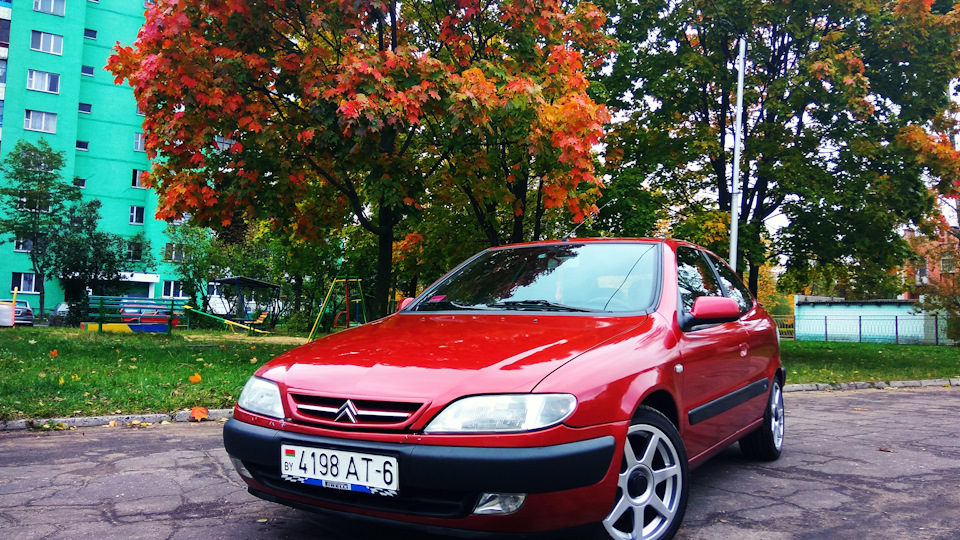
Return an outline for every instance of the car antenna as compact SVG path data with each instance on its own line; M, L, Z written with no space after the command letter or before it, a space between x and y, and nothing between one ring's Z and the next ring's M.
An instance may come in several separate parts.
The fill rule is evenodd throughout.
M575 226L573 230L565 234L562 238L562 242L568 242L582 225L584 225L589 219L585 219ZM618 199L612 198L597 210L596 214L590 217L592 220L594 216L599 214L600 211Z

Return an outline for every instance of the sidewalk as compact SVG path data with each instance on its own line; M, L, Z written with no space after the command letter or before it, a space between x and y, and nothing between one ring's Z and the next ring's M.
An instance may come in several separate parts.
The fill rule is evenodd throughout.
M30 429L65 429L104 426L136 426L178 422L191 422L190 410L186 409L173 414L143 414L54 418L45 419L0 421L0 431L8 431ZM809 384L786 384L782 392L835 391L873 389L889 389L931 387L960 387L960 377L959 378L941 379L881 382L863 382L843 383L836 385L823 383ZM232 416L233 409L215 409L209 410L207 421L224 421Z

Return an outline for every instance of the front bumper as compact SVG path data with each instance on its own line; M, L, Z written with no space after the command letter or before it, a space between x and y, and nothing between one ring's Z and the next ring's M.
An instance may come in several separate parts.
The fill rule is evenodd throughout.
M525 493L530 494L575 493L615 477L617 470L612 465L617 444L612 434L569 443L536 447L469 447L370 441L310 435L272 429L230 419L224 427L224 443L228 454L241 460L254 479L246 479L254 495L297 506L310 505L405 521L438 523L479 517L470 515L482 493ZM282 444L313 446L349 451L392 455L397 458L400 472L399 497L390 497L341 491L282 480L280 473L280 448ZM597 498L594 489L586 498ZM610 509L604 500L600 508ZM613 489L607 496L612 502Z

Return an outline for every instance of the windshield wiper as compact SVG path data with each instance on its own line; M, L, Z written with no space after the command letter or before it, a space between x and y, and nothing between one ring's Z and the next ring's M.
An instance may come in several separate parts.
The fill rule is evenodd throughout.
M435 311L458 310L468 310L485 309L479 306L463 304L447 300L443 300L439 301L436 301L424 303L416 307L416 311Z
M545 300L520 300L516 301L506 301L497 303L490 306L496 308L527 310L560 311L585 312L594 312L595 310L571 306Z

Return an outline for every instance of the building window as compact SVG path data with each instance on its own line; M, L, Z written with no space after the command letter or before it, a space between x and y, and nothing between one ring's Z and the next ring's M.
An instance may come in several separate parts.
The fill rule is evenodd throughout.
M84 103L79 103L78 110L80 113L91 114L92 112L92 104Z
M18 288L19 292L30 293L37 292L35 288L35 274L31 273L27 273L13 272L12 277L11 292Z
M25 113L24 130L37 131L53 134L56 134L56 126L57 114L39 111L26 110Z
M0 47L7 48L9 47L10 27L11 21L8 19L0 19Z
M143 245L139 242L131 242L127 244L126 259L129 261L141 261L142 257Z
M85 76L88 76L93 77L95 73L95 69L93 66L83 65L81 67L81 74Z
M62 36L33 30L31 40L31 49L34 50L58 55L62 55L63 40Z
M73 185L78 188L81 189L85 189L86 185L86 179L78 177L74 177L73 181Z
M141 177L146 171L139 169L133 169L131 187L138 188L147 188L141 181Z
M166 243L164 249L164 261L180 261L184 259L183 245L175 243Z
M46 13L60 16L64 16L65 12L65 0L34 0L33 7L34 11Z
M84 32L84 37L87 39L97 40L97 31L92 29L85 29Z
M31 69L28 72L27 89L37 91L52 93L59 93L59 74Z
M140 152L145 152L145 138L143 133L137 133L135 135L134 150Z
M947 255L942 257L940 262L941 266L941 273L953 273L957 271L956 261L952 255Z
M163 292L162 296L168 298L179 298L183 297L182 292L181 285L181 281L173 281L165 280L163 283Z
M16 238L15 241L14 250L18 252L28 252L32 251L33 243L31 239L20 238Z
M6 84L7 59L0 59L0 83Z
M0 100L0 128L2 128L3 124L4 100Z
M82 141L78 140L77 142L76 140L76 150L83 151L89 151L89 141Z
M130 206L130 214L129 223L131 224L142 225L144 222L145 208L142 206Z

